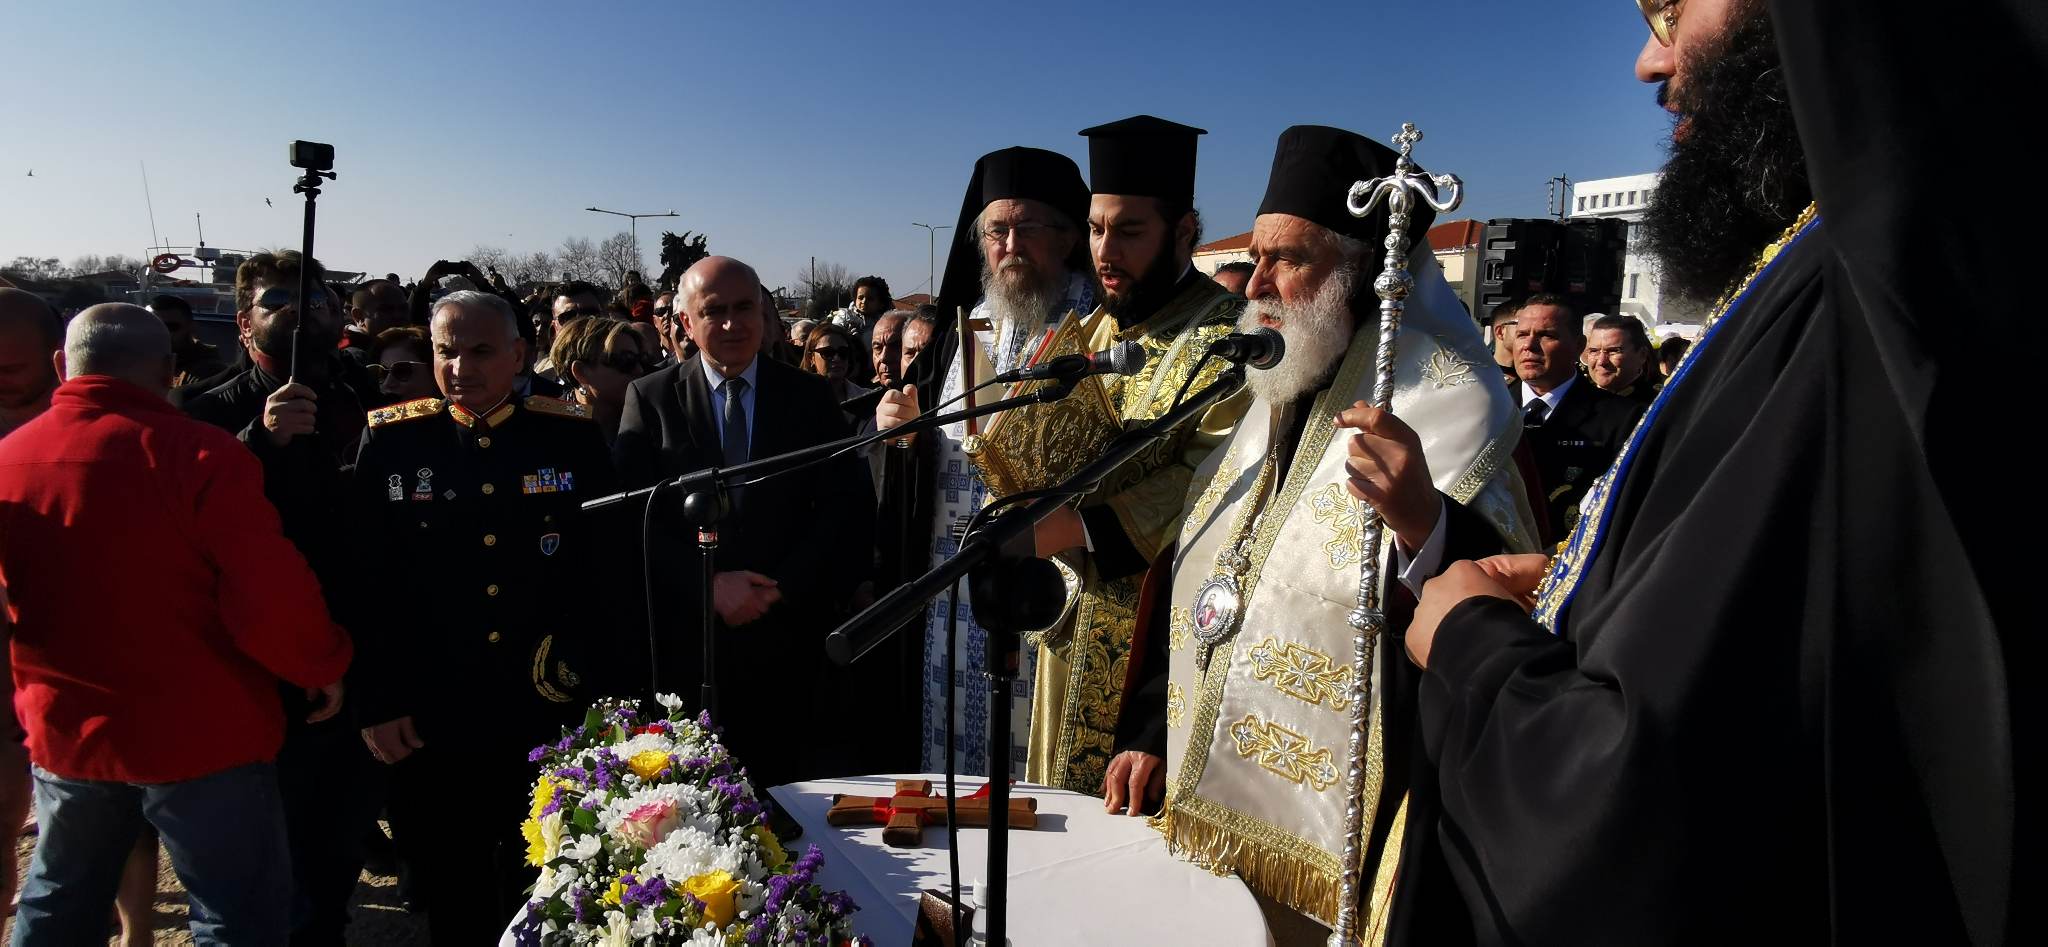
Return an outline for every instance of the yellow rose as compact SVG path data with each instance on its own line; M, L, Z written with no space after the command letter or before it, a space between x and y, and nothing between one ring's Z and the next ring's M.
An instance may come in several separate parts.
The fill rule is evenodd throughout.
M764 865L771 870L780 867L788 861L787 853L780 845L778 840L766 826L756 825L749 831L761 850L761 855Z
M722 929L731 922L735 913L734 899L742 885L725 870L715 870L687 879L683 885L683 890L704 903L703 918Z
M628 762L629 768L643 781L651 780L669 767L669 755L659 750L646 750L635 754Z
M530 812L530 818L539 819L547 805L553 800L557 786L550 777L544 775L539 778L534 788L533 797Z

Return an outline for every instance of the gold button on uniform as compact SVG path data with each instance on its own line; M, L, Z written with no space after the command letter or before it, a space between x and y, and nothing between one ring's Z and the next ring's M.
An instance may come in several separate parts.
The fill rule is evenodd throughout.
M491 584L487 586L486 592L487 596L496 596L499 592L499 586L496 584Z
M494 534L486 534L483 540L485 546L494 546L496 542L496 538Z
M494 631L487 634L487 641L491 643L498 643L501 639L501 633Z
M487 436L478 437L477 444L480 448L488 448L491 444L491 439Z
M494 484L486 483L481 486L481 492L485 495L492 495L495 490Z

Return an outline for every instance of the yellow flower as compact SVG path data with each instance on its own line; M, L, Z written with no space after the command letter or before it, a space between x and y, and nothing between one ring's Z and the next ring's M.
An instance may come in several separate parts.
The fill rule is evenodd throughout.
M613 881L605 893L600 899L602 903L616 906L621 904L626 890L626 875L622 874Z
M530 818L537 819L541 817L542 812L553 799L556 791L556 785L550 777L544 775L539 778L534 788L530 814Z
M787 853L780 845L778 840L766 826L757 825L748 831L754 838L761 851L761 855L764 865L771 870L780 867L788 861Z
M726 870L716 870L687 879L683 885L683 890L704 903L703 918L722 929L731 922L735 913L734 899L741 886Z
M558 855L563 834L561 814L557 812L540 819L529 819L522 824L521 831L527 843L527 864L540 868Z
M657 750L644 750L632 756L628 762L629 768L643 781L651 780L669 767L669 757L667 753Z

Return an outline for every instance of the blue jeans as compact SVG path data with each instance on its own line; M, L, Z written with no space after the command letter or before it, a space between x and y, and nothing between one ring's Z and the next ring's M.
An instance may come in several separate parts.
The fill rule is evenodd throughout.
M145 822L155 827L188 894L191 933L196 944L281 945L288 941L293 888L291 866L274 764L260 762L177 783L144 785L68 779L34 767L34 802L40 837L23 886L12 937L13 946L104 943L108 935L108 917L126 858Z

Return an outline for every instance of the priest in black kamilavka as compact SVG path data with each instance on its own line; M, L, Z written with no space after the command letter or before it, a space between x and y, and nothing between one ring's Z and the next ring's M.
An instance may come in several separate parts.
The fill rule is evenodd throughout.
M2035 399L1985 345L2018 337L2034 274L2016 231L2043 219L2039 190L2023 174L2040 159L2007 110L2012 81L2048 66L2048 18L2033 0L1982 0L1933 6L1818 0L1642 2L1652 33L1635 68L1675 116L1671 155L1646 223L1667 290L1716 300L1707 324L1607 473L1582 501L1582 519L1555 555L1458 563L1427 585L1404 646L1424 672L1420 701L1423 742L1439 783L1440 818L1409 840L1395 883L1392 939L1411 944L1890 943L2041 943L2040 907L2017 884L2040 859L2038 795L2018 760L2037 734L2034 700L2014 679L2040 626L2022 610L2022 556L2005 551L2028 510L1987 473L2006 468L2026 429L2011 423Z

